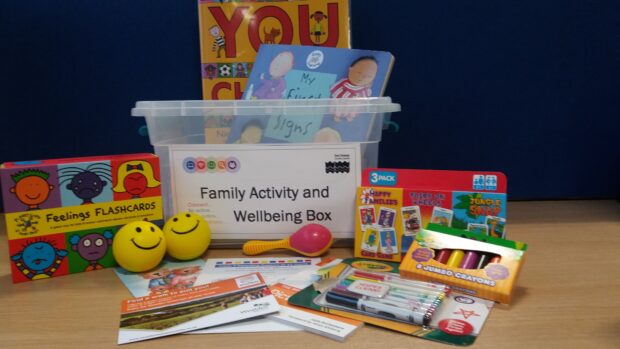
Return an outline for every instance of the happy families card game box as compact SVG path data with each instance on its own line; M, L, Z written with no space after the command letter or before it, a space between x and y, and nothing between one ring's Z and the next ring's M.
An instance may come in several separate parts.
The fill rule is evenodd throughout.
M505 175L499 172L398 169L384 169L370 168L363 171L362 178L362 186L358 188L356 203L355 240L355 256L360 257L399 262L403 253L407 251L418 233L430 223L434 223L449 227L460 229L500 238L504 238L506 219L506 198L507 181Z
M11 268L13 282L20 282L100 269L115 265L111 247L113 236L122 225L137 220L159 221L163 219L159 166L159 158L152 154L129 154L125 155L91 157L3 163L0 172Z

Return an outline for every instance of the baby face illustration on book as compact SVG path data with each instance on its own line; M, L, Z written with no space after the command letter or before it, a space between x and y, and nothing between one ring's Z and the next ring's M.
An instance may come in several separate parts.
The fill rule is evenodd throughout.
M254 92L253 96L257 99L279 99L283 98L283 95L286 88L286 84L284 77L293 67L294 57L292 52L288 51L284 51L276 55L276 56L271 62L269 66L269 71L270 79L265 79L264 73L261 73L259 87Z
M385 88L393 62L393 56L388 52L309 46L281 45L261 45L242 99L250 100L283 99L287 100L360 98L381 96ZM283 115L268 115L253 117L241 117L234 120L228 140L229 143L324 143L359 142L367 140L374 119L372 115L360 113L354 102L344 106L338 105L330 106L326 113Z

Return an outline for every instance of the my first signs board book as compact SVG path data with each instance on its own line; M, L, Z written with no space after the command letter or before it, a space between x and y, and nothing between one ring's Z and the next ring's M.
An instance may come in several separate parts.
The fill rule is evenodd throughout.
M349 0L246 1L227 2L210 0L199 0L199 15L203 94L204 99L240 99L245 87L245 83L253 68L254 57L262 44L286 44L328 47L350 47L349 16Z
M395 59L389 52L308 46L278 45L262 45L258 53L243 99L256 100L284 99L289 100L374 97L383 95ZM355 110L355 106L334 108L329 115L280 115L234 118L228 141L232 143L306 143L317 142L330 143L367 141L370 126L374 119L371 115L362 114Z

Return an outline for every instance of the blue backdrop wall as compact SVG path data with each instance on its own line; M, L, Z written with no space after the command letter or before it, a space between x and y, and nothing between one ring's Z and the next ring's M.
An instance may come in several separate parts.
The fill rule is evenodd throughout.
M505 171L508 177L510 199L615 198L620 191L619 150L616 138L620 130L620 4L616 1L571 0L559 1L352 1L353 47L391 51L397 59L386 94L402 105L403 111L392 118L400 126L384 132L379 165L387 167ZM0 89L2 124L0 128L0 161L152 151L147 138L137 133L144 120L129 117L130 109L137 100L201 99L201 87L196 0L10 1L0 3Z

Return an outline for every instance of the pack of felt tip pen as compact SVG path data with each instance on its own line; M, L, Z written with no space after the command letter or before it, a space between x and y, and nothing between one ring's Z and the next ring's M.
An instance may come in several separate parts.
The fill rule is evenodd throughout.
M288 300L289 304L357 320L404 334L412 336L454 345L472 345L480 333L495 302L455 292L445 285L431 282L414 282L400 278L398 263L357 258L348 258L321 274L321 279L292 296Z
M450 287L442 284L403 279L396 275L352 269L343 274L333 286L327 289L313 301L317 304L323 306L391 320L420 325L429 326L435 313L450 292Z
M400 274L404 278L445 283L462 293L507 304L511 302L514 288L522 265L524 261L527 245L524 243L486 236L482 236L478 234L435 224L429 224L427 228L418 233L414 242L403 258L400 268Z

